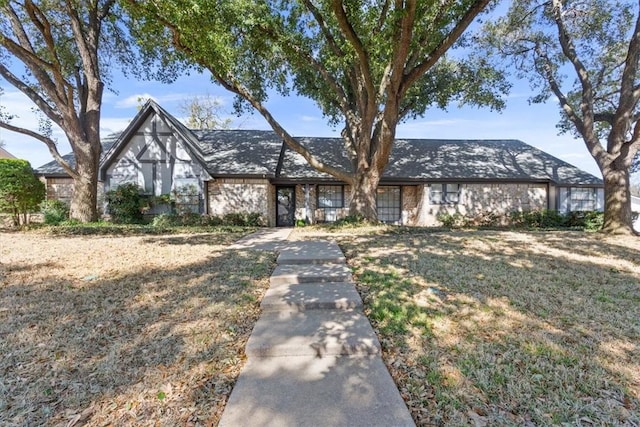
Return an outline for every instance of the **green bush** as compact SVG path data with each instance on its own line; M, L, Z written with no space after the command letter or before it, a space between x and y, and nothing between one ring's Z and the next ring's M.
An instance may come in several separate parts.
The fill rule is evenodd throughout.
M191 212L187 212L182 214L161 214L154 217L151 223L152 226L157 227L188 226L219 226L223 225L228 226L259 227L264 225L264 221L260 213L232 213L228 214L223 217L203 215Z
M65 202L58 200L47 200L42 204L41 209L42 214L43 212L44 223L50 225L57 225L63 223L69 219L69 206Z
M45 186L35 175L28 161L17 159L0 159L0 212L9 213L15 226L28 223L29 218L28 213L37 211L45 196Z
M127 183L119 186L113 190L107 192L106 197L109 212L114 223L133 224L143 222L143 211L142 209L145 199L142 195L142 190L138 185L131 183Z
M585 218L584 225L584 229L588 231L597 231L601 230L604 224L604 212L590 211L586 213Z
M463 215L457 212L453 214L445 212L438 214L436 218L441 223L443 227L450 228L458 228L466 226L468 222Z
M240 213L231 213L225 214L222 218L222 225L239 226L255 226L253 227L263 226L265 223L260 213L253 213L244 212Z

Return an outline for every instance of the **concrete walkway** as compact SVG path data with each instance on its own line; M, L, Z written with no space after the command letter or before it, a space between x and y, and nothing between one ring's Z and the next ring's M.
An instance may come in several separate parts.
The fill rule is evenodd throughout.
M279 251L277 265L270 279L271 285L261 303L262 314L255 326L246 347L248 360L235 385L219 424L220 427L253 426L415 426L411 416L380 356L380 345L372 328L362 311L362 302L353 282L343 254L336 243L325 241L292 242L285 240L291 230L265 230L236 242L235 247Z

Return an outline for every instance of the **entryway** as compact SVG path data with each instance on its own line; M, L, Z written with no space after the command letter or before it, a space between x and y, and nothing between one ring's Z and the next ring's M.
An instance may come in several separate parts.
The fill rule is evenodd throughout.
M291 227L295 225L295 186L276 186L276 227Z

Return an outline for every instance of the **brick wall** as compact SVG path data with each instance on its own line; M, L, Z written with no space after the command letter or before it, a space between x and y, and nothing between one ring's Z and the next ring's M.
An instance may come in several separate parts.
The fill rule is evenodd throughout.
M59 200L69 204L71 200L73 192L73 179L69 178L49 178L44 180L46 187L46 198L53 200Z
M437 217L440 213L459 214L473 217L489 211L498 215L503 215L515 211L541 210L548 208L547 193L547 186L543 184L462 184L460 191L460 200L458 204L452 205L430 205L429 186L425 185L417 188L422 200L418 205L415 220L406 224L411 225L430 226L439 224Z
M265 179L220 179L208 182L208 206L210 215L221 216L230 213L238 213L242 212L255 213L260 213L272 226L275 221L275 207L272 201L275 197L273 192L272 185Z

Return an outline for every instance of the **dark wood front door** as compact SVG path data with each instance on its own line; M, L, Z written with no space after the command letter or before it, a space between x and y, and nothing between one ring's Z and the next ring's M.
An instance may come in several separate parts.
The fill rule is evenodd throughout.
M291 186L280 186L276 188L276 226L281 227L287 227L294 226L295 218L295 187Z

